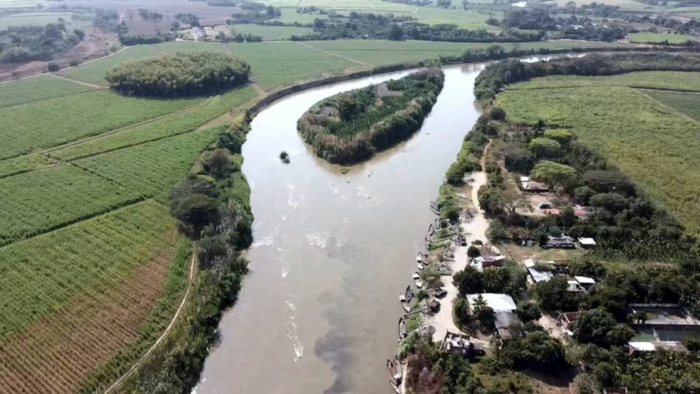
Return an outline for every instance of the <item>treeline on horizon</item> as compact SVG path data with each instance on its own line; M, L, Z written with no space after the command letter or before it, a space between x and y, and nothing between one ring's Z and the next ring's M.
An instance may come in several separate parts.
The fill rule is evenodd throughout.
M420 128L423 121L432 108L443 86L444 76L443 71L435 66L396 80L388 81L385 85L387 92L381 93L377 92L381 85L375 85L365 88L339 94L323 100L315 105L298 120L298 130L305 141L311 145L317 155L332 163L343 164L353 164L369 158L376 152L386 149L407 138Z
M557 75L598 76L612 75L640 71L700 71L700 55L692 54L676 54L660 52L651 53L597 54L591 54L578 58L569 58L557 59L546 62L524 63L514 59L504 61L487 66L478 76L475 83L475 95L478 101L483 104L494 99L498 93L508 84L524 81L532 78Z
M210 52L202 53L178 53L174 56L169 56L126 63L107 71L106 78L111 88L123 94L150 97L180 97L214 93L241 85L247 82L250 71L250 65L234 56Z

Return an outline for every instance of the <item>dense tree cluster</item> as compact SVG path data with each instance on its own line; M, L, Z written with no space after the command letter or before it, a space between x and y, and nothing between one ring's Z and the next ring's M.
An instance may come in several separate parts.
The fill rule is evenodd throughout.
M76 45L85 37L84 31L76 29L71 32L67 31L65 23L50 23L44 26L11 26L6 29L0 31L0 63L15 63L39 60L47 61L53 59L55 55L62 53Z
M379 14L351 12L348 16L329 12L327 19L316 19L313 25L314 32L305 36L293 36L291 40L328 40L358 38L389 39L394 41L409 39L415 40L461 42L492 42L537 41L542 38L542 34L516 31L511 29L498 33L489 32L483 29L477 30L462 29L452 24L443 24L431 25L420 23L410 16L396 16L392 14L383 15Z
M584 39L588 40L609 41L618 40L624 38L626 34L624 30L618 27L612 27L594 22L584 16L580 16L572 15L567 18L560 17L556 18L552 17L547 9L541 8L532 10L518 9L508 11L499 25L505 28L513 28L529 30L556 32L549 34L550 38Z
M252 215L249 204L249 188L238 167L234 163L231 156L240 151L240 146L249 128L249 118L238 118L231 126L222 126L216 147L204 154L202 172L190 175L170 192L169 203L171 212L178 220L182 228L195 243L198 269L190 300L183 311L183 316L158 348L123 385L124 392L163 393L189 393L198 382L204 362L217 338L218 323L224 310L234 302L240 287L242 277L247 271L247 262L242 253L252 242Z
M512 261L506 261L502 267L492 268L482 272L470 265L463 270L456 273L453 277L453 281L459 292L462 297L468 294L485 293L503 293L518 298L526 288L527 278L527 272Z
M131 95L166 97L177 97L202 94L210 94L247 83L250 70L249 65L235 57L228 55L210 52L201 53L179 53L174 56L167 56L123 64L107 71L106 78L112 88L123 93Z
M303 115L298 124L299 131L306 142L312 145L316 154L333 163L352 163L364 160L370 157L377 151L381 151L407 138L420 128L422 122L432 108L443 85L444 73L438 68L431 68L408 75L398 80L393 80L378 86L373 86L333 96L318 103Z
M281 16L281 10L270 5L266 6L264 4L255 2L244 1L239 5L244 12L235 13L231 15L231 19L227 20L228 24L262 23Z

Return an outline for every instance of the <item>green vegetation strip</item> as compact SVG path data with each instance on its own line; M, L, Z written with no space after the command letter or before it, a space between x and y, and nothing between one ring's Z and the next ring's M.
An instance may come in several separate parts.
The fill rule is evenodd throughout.
M0 290L3 300L0 304L0 341L17 332L35 320L57 311L77 295L88 296L94 292L100 292L128 278L133 269L145 263L165 246L168 229L174 225L165 208L152 202L145 202L35 238L0 248Z
M173 186L187 174L192 164L199 155L217 136L221 132L217 127L206 130L184 134L99 155L76 161L76 165L110 179L124 186L134 193L147 196L154 196L161 201L165 201L167 193Z
M3 208L0 212L0 223L4 223L0 230L0 245L19 239L31 236L73 223L78 221L142 199L140 193L129 190L123 187L70 165L64 165L5 178L0 180L0 204Z
M8 83L0 84L0 108L37 101L91 91L92 89L88 86L48 76L41 76Z
M221 96L214 97L207 104L179 114L149 123L120 131L116 133L86 141L86 142L74 145L51 152L50 155L65 161L69 161L140 144L143 143L189 132L234 108L256 97L257 93L253 87L249 86L233 90ZM0 177L2 173L2 162L0 162Z
M175 100L167 101L128 98L108 91L99 91L69 96L65 98L57 98L0 109L0 140L4 141L0 146L0 159L8 158L31 152L36 149L52 147L64 143L76 140L82 137L92 136L187 108L202 102L204 99Z
M537 78L527 82L514 84L508 86L508 90L529 89L540 89L570 87L605 86L621 86L652 89L686 91L700 92L700 73L694 72L679 72L651 71L649 72L635 72L611 76L588 77L584 76L552 76L541 78Z
M697 193L700 188L700 159L697 154L700 149L700 128L698 123L659 103L643 93L633 89L621 87L585 87L587 88L537 89L508 91L499 96L498 102L507 111L510 122L525 122L533 124L542 118L547 124L569 128L583 142L599 151L625 173L641 184L650 196L669 209L673 216L693 233L700 233L700 198Z
M2 178L16 174L33 170L45 167L51 164L50 160L41 154L33 154L0 161L0 178Z
M653 44L682 45L689 41L693 41L697 40L695 37L679 34L646 33L636 33L634 34L630 34L629 37L630 42L644 44Z
M660 102L700 122L700 95L692 93L683 93L659 91L648 91L648 90L643 92ZM695 76L700 78L700 73L696 73Z

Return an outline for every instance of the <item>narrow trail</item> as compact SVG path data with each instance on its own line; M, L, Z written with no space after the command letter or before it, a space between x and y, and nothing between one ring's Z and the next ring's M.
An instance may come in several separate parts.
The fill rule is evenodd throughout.
M78 84L92 88L96 90L103 90L108 89L108 86L93 84L86 82L70 78L64 76L58 75L55 73L50 73L46 74L54 78L63 80Z
M154 46L156 45L150 44L150 47L155 54L160 57L164 56L160 53L160 51Z
M231 49L227 44L222 42L221 44L224 48L227 53L233 55L234 55L234 53ZM230 28L229 29L230 31Z
M373 67L372 65L350 58L341 55L328 51L308 45L304 43L297 41L295 41L296 44L305 47L318 51L337 57L346 60L368 67Z
M194 250L191 261L188 278L188 286L181 302L175 314L166 329L156 341L139 360L137 360L127 372L116 380L109 388L105 390L103 394L107 394L118 388L122 382L133 374L136 370L144 361L157 347L169 333L180 315L187 300L192 287L193 280L194 278L196 257Z

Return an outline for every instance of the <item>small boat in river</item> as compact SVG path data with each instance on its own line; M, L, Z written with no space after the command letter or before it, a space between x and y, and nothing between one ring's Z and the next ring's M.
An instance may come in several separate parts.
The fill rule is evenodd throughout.
M402 306L405 312L410 312L411 309L410 304L414 296L413 290L412 290L410 284L406 289L404 294L400 295L399 294L399 299Z
M396 393L400 394L399 384L401 384L402 376L402 369L400 364L397 358L395 358L394 361L388 359L386 364L388 373L390 377L390 383L393 389Z
M423 270L424 269L424 265L420 263L417 263L417 266L419 270Z

